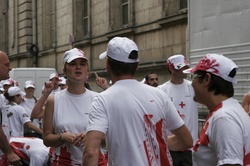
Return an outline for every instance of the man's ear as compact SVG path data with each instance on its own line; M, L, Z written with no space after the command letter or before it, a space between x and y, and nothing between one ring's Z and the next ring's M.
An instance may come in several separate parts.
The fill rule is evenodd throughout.
M211 80L211 74L207 73L206 74L203 81L207 84L209 84Z

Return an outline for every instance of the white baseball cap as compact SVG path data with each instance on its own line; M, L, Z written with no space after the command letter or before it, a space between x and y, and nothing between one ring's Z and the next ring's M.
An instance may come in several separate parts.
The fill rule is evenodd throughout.
M64 77L60 77L59 80L60 80L58 84L61 85L66 85L66 79Z
M54 73L50 74L49 80L50 78L50 80L56 77L57 78L59 79L59 77L57 73Z
M8 92L8 94L10 97L18 95L25 96L26 93L22 91L21 91L19 87L15 86L16 87L10 87L7 92Z
M201 59L195 67L182 71L185 73L194 73L199 70L208 72L218 76L222 78L227 81L231 82L234 84L238 83L237 82L237 78L236 80L235 75L234 76L230 76L231 71L235 69L237 70L238 68L236 64L230 59L226 57L221 54L207 54Z
M183 55L179 54L175 55L174 55L168 58L166 63L168 67L169 68L173 68L173 67L177 70L178 70L186 66L189 66L189 64L185 57Z
M3 85L11 85L15 83L11 80L9 78L7 81L6 79L3 83Z
M29 80L25 82L25 89L29 88L32 87L30 88L35 88L35 83L33 81Z
M65 62L69 63L74 60L78 58L82 58L88 60L86 56L85 57L85 53L81 50L76 48L72 48L74 49L69 50L64 53L63 60L63 64L67 63Z
M103 59L108 56L109 57L115 60L126 63L134 63L139 62L138 49L138 48L134 41L131 40L125 37L114 37L114 38L110 40L107 47L107 51L106 51L99 55L99 59ZM136 51L136 55L135 57L131 57L132 54L131 53L133 52Z

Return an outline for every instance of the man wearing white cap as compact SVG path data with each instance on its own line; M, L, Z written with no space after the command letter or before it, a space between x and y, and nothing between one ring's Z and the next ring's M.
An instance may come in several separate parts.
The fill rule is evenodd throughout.
M174 104L176 108L182 119L183 119L193 138L193 143L194 145L198 137L198 108L197 104L193 99L194 95L194 91L189 80L185 79L188 76L182 71L189 68L188 62L184 56L179 54L168 57L167 62L166 61L167 68L171 76L171 79L163 84L157 87L165 92ZM173 166L192 166L192 149L183 149L180 151L170 151L171 155L173 159ZM170 131L168 134L171 135Z
M202 129L199 137L193 149L193 165L196 166L233 165L242 165L246 166L250 164L250 118L241 106L238 101L232 98L234 94L234 89L233 84L237 84L236 75L238 67L236 65L233 61L222 55L218 54L207 54L201 59L195 67L184 71L186 73L191 73L192 83L195 93L194 99L195 101L205 105L208 109L209 113Z
M20 159L12 150L9 144L6 136L4 132L3 133L3 128L2 119L3 121L2 111L5 106L4 99L1 95L0 100L0 165L6 165L11 164L16 165L20 165ZM11 71L10 62L8 57L6 53L0 50L0 81L4 80L9 78L9 71Z
M29 80L25 82L24 90L26 94L23 98L23 99L20 105L23 106L23 107L27 113L28 116L31 117L31 114L32 110L35 105L37 101L36 97L34 96L35 88L35 83L31 80ZM33 132L35 131L30 130L25 127L24 130L24 136L30 137L37 137L41 138L41 135L37 133ZM36 127L40 128L41 123L39 119L33 119L31 118L32 122Z
M44 121L43 131L44 131L43 139L46 146L56 147L55 148L52 154L51 165L82 165L82 155L86 131L90 109L91 104L94 98L98 93L89 90L84 87L84 83L88 78L89 71L88 60L84 52L79 49L75 48L65 52L63 58L63 66L64 64L63 72L67 79L67 88L58 92L53 95L48 96L49 92L53 89L53 83L45 83L45 91L44 95L48 97L45 108Z
M190 133L186 127L183 121L178 114L173 104L162 91L157 88L146 85L135 80L134 76L139 64L138 48L135 42L125 37L116 37L108 42L107 51L100 55L101 59L106 59L106 68L108 73L111 78L113 85L103 92L98 95L93 101L89 117L89 122L83 156L83 165L88 166L97 165L98 151L102 139L106 134L109 157L109 165L117 165L121 166L134 165L138 166L153 165L171 165L171 157L169 156L168 149L173 150L177 150L187 148L192 146L192 138ZM167 138L166 128L168 127L175 135L171 137Z
M51 75L50 73L49 81L53 82L54 86L53 84L53 89L51 93L54 94L56 92L60 91L61 89L59 86L59 81L60 81L59 77L57 73L52 73Z
M8 79L4 81L3 84L4 91L6 91L12 86L14 86L14 82L12 80Z

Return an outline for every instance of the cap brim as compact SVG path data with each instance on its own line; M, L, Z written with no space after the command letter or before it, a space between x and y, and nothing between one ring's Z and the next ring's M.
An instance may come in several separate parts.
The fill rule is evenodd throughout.
M99 59L102 60L105 58L106 58L107 55L107 51L103 52L103 53L99 55Z
M183 73L187 74L194 73L193 68L188 68L190 69L183 70Z
M26 89L32 87L30 88L35 88L35 86L31 85L29 85L25 87Z
M62 81L61 81L57 84L62 85L66 85L66 80Z
M25 92L21 91L20 95L23 96L27 95L26 94Z
M84 59L88 61L88 59L84 57L76 56L74 56L72 57L67 60L67 63L69 63L74 60L79 58Z
M180 66L180 64L178 65L174 65L174 68L177 70L179 70L186 66L189 67L189 64L185 63L181 64Z

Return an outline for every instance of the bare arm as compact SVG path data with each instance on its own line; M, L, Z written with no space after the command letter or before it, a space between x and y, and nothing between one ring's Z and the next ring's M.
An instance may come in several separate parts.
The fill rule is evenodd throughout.
M37 133L41 134L44 132L42 130L37 127L30 121L28 122L26 122L25 125L26 127L36 132Z
M174 151L178 151L183 150L189 148L191 148L193 145L193 140L191 135L189 131L185 125L184 125L179 128L175 130L170 131L175 135L173 135L168 137L168 144L169 150Z
M7 138L4 133L2 129L2 125L0 125L0 148L6 156L7 158L9 163L13 165L21 165L20 159L12 150L7 139Z
M250 100L250 93L248 93L244 95L242 101L242 106L244 110L248 113L249 116L250 114L249 108Z
M102 132L96 131L89 131L86 136L86 140L83 153L83 166L96 166L98 165L99 151L101 144L102 141L104 137L104 134Z
M53 88L53 84L51 83L45 83L43 91L43 93L39 99L36 103L31 113L31 119L41 119L43 116L43 112L44 112L43 108L46 101L51 92L52 92Z
M45 145L49 147L49 146L53 147L57 147L61 145L65 142L68 142L76 146L82 146L83 140L84 142L85 132L77 133L63 132L65 133L55 133L54 130L53 121L52 123L54 108L54 95L50 95L47 100L45 108L45 112L43 120L43 140Z
M45 112L43 120L43 141L45 145L49 147L49 146L56 147L57 147L64 143L63 142L54 132L53 123L52 123L54 108L54 95L52 95L48 97L45 108Z

